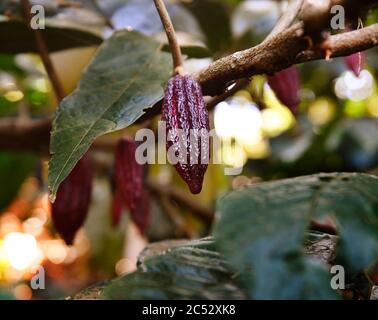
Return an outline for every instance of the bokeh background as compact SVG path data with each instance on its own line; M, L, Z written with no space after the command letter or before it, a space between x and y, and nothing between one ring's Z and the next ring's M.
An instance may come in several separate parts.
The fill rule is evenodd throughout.
M222 164L209 166L202 193L198 196L191 195L171 165L154 165L149 167L149 176L164 192L154 192L150 205L150 226L145 235L141 234L125 212L121 225L113 229L110 220L114 151L111 146L106 148L93 148L92 153L95 160L95 177L91 207L85 226L78 232L73 246L68 246L57 235L51 222L47 188L47 169L48 155L39 151L11 151L0 148L0 299L49 299L66 297L93 283L134 271L138 253L150 242L178 238L194 238L207 235L211 227L211 220L217 198L232 188L242 184L320 172L349 171L376 173L378 161L378 100L377 81L378 69L377 48L365 52L363 70L358 78L348 69L343 58L312 62L297 66L301 77L299 113L295 115L278 100L266 81L266 75L256 76L241 90L217 105L211 113L211 122L219 137L236 142L231 147L220 149ZM196 73L221 56L256 45L268 34L285 8L287 1L249 0L178 0L166 2L187 59L184 66L191 73ZM148 0L52 1L31 1L45 6L48 26L61 27L61 34L68 35L58 41L67 41L67 49L53 52L51 56L59 77L67 94L72 91L99 44L114 32L106 25L110 22L117 28L131 28L164 42L165 36L152 1ZM2 0L0 4L0 87L0 120L12 118L25 121L53 116L57 102L39 56L28 52L26 39L32 36L20 26L11 26L9 20L18 21L20 14L18 1ZM67 27L95 37L97 43L69 49L70 34ZM46 271L46 290L33 290L28 285L34 273L36 265L42 265ZM224 176L224 168L244 163L243 173L238 177ZM372 11L362 22L367 25L378 21L378 11ZM122 132L110 135L113 140L121 136ZM139 127L133 126L125 132L132 133Z

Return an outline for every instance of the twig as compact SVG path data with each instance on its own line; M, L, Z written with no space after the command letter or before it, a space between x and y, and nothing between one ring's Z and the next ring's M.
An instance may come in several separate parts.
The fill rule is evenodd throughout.
M179 43L178 43L177 39L172 22L169 16L168 12L166 8L163 0L154 0L155 5L166 33L170 47L173 61L174 69L174 74L184 74L183 65L183 60Z
M191 199L189 194L185 190L178 188L172 187L168 185L163 185L155 181L149 180L148 185L151 191L159 194L163 193L179 203L180 203L186 207L197 217L209 225L210 225L213 220L214 215L213 211L205 207L200 203Z
M204 95L216 95L224 93L226 87L235 80L249 77L259 74L268 74L276 72L295 64L315 60L324 59L324 51L307 50L307 43L303 38L303 28L302 23L298 23L280 33L268 41L249 49L235 53L220 59L211 64L207 69L201 72L197 78L201 84ZM0 122L0 148L11 150L25 148L32 151L32 147L36 151L47 148L49 141L49 135L44 135L39 139L35 138L34 134L38 135L42 132L49 132L51 125L50 120L33 122L28 124L26 129L19 122L8 119ZM327 47L332 51L332 57L348 55L374 47L378 45L378 24L374 24L368 27L336 35L330 36L326 41ZM140 123L155 116L160 113L162 101L159 101L136 122ZM24 131L25 135L19 133Z
M188 226L186 222L183 218L180 213L177 209L172 203L169 197L161 192L160 191L159 197L161 205L165 213L176 227L176 232L178 237L184 237L193 238L196 236L196 232L192 228Z
M216 95L223 92L228 83L234 80L252 76L258 74L271 74L286 68L292 65L318 59L324 59L324 52L320 51L306 50L309 44L304 39L303 23L297 23L270 39L252 48L234 53L230 55L215 61L206 69L201 72L197 78L202 87L204 94L211 95ZM343 56L368 49L378 45L378 24L375 24L358 30L331 36L327 40L327 48L331 53L331 57Z
M279 20L273 29L270 33L265 39L264 41L268 41L272 39L272 38L286 29L292 24L298 15L301 9L304 0L292 0L289 5L285 12Z
M115 28L113 24L106 13L105 13L99 5L96 0L90 0L91 3L93 7L97 12L97 13L101 15L105 22L105 23L110 29L115 30Z
M25 121L30 121L30 112L28 103L24 100L26 99L22 99L18 104L17 106L18 112L18 118L19 120L24 122Z
M29 28L34 36L36 45L45 68L54 89L55 94L59 102L65 97L65 93L57 75L49 55L48 49L41 32L39 29L33 29L31 25L32 14L31 11L31 5L29 0L21 0L21 4L23 12Z
M214 97L206 103L207 108L209 111L213 109L214 109L215 106L229 97L233 95L238 91L244 88L249 83L249 79L243 79L236 81L234 85L231 88L220 95Z

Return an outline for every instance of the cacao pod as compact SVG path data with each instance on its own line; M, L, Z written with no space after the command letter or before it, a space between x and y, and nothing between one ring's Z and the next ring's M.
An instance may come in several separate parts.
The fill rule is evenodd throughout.
M135 209L142 194L144 175L144 167L136 161L135 154L137 146L134 140L128 137L122 137L119 141L116 148L115 159L115 176L116 192L119 192L121 197L129 209Z
M117 226L119 223L121 219L122 212L123 206L123 201L122 196L119 190L120 189L116 189L113 196L112 209L112 217L111 215L112 226Z
M62 182L58 190L55 201L52 205L52 219L56 229L68 245L72 244L76 233L83 224L86 218L90 204L92 187L92 169L91 162L88 155L84 155L78 162L66 179Z
M209 160L209 141L208 137L209 129L209 119L208 112L205 106L201 88L197 81L188 75L176 75L169 80L166 88L164 101L162 109L162 120L166 122L167 142L167 149L169 157L169 150L173 151L176 158L173 164L179 174L186 183L193 194L197 194L201 191L205 172L206 172Z
M350 70L351 70L358 78L362 70L365 60L365 54L361 52L358 52L351 55L344 57L344 59L345 63Z
M130 210L130 215L132 219L135 223L142 234L144 234L149 225L150 211L150 196L148 188L144 188L141 195L139 203L134 208Z
M300 76L298 70L294 65L288 68L278 72L271 76L268 76L268 83L269 85L276 95L276 97L294 113L298 113L298 108L300 101Z

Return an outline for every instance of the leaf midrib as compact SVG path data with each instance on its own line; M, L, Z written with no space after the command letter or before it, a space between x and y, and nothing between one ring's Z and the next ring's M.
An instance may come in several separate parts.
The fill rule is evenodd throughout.
M121 90L120 94L113 100L88 128L88 129L76 145L67 158L67 159L59 172L56 177L52 186L52 192L55 196L56 191L57 193L56 186L57 182L61 176L66 167L68 163L83 141L87 137L89 133L92 129L104 115L114 104L116 102L120 99L125 92L130 86L136 82L136 78L140 76L144 71L154 60L156 54L161 51L163 44L159 44L155 50L151 60L141 66L140 70L133 77L129 82L125 88Z

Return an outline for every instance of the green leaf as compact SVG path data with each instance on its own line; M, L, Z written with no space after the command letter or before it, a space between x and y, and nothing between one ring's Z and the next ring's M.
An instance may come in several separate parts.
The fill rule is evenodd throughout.
M80 80L78 87L72 94L63 100L58 110L53 126L50 149L53 156L50 162L49 173L49 188L53 197L56 193L60 183L65 179L76 163L87 150L96 138L107 133L126 128L144 114L144 110L151 107L164 96L164 87L170 76L172 68L170 55L162 52L162 45L139 33L124 30L117 32L102 45Z
M6 208L16 196L19 189L24 180L30 175L32 171L35 167L38 161L38 157L32 154L24 153L11 153L1 152L0 155L0 211Z
M136 272L114 280L103 290L102 297L106 299L125 299L129 300L136 299L239 299L243 298L243 294L234 283L233 274L228 265L223 259L219 253L205 249L190 244L172 248L148 258L139 268Z
M43 36L49 51L49 52L53 52L71 48L90 46L94 45L98 45L102 43L102 37L98 34L88 30L89 29L77 25L71 22L60 22L58 24L48 20L46 22L46 28L42 30ZM21 53L38 52L33 36L24 21L17 19L10 19L0 15L0 52L11 54Z
M229 261L241 274L250 298L271 299L309 299L336 298L336 294L329 286L330 275L325 269L304 257L302 249L305 233L311 218L331 216L336 218L340 226L341 237L338 257L343 261L346 268L352 271L366 267L378 258L378 199L376 195L378 191L378 178L362 174L336 173L334 174L321 174L253 185L230 193L219 201L218 210L220 218L214 229L216 245ZM278 290L279 286L284 290Z

